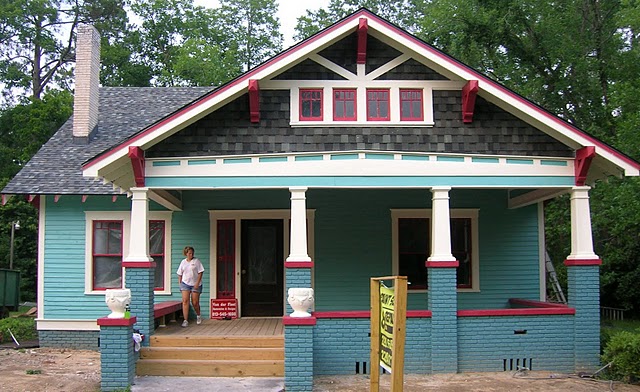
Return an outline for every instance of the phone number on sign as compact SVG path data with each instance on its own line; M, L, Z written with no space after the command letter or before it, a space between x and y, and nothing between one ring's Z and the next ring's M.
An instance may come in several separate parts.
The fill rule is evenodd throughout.
M212 312L211 315L213 317L236 317L236 312Z

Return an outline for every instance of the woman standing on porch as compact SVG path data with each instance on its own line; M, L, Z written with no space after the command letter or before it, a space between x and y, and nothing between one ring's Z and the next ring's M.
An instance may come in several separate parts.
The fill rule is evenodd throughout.
M202 323L199 301L202 290L202 280L204 268L200 260L194 257L194 247L188 246L182 251L186 258L182 260L177 270L178 280L182 296L182 307L184 320L181 327L188 327L189 307L189 300L191 297L191 302L197 315L197 325Z

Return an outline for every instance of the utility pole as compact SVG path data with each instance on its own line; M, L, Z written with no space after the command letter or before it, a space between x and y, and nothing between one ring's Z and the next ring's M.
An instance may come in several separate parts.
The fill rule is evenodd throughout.
M15 221L11 223L10 244L10 260L9 269L13 271L14 250L14 238L15 230L19 229L20 225L19 221Z

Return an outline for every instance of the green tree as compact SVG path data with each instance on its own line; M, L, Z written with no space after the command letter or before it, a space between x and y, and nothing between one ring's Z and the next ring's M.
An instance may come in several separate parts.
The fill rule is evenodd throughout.
M70 83L70 66L74 59L74 43L76 27L80 23L100 23L103 27L117 25L126 15L124 8L124 0L100 0L96 1L70 0L1 0L0 5L0 39L0 80L7 86L3 91L3 98L7 104L16 104L16 91L24 97L29 96L34 99L40 99L46 88L51 85L66 86Z
M229 34L237 48L237 55L245 71L266 60L282 50L283 37L279 31L280 23L275 15L278 8L276 1L272 0L220 0L220 6L218 10L222 28Z

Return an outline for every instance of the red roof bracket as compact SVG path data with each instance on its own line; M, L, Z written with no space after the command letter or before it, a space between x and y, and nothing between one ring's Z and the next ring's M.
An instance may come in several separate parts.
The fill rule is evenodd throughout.
M249 95L250 117L250 121L253 123L258 123L260 120L259 94L259 87L258 80L254 79L249 79Z
M131 160L135 181L136 187L145 187L145 157L144 150L137 146L129 146L128 156Z
M367 41L368 23L366 18L359 18L358 35L358 39L357 60L357 64L366 64Z
M592 160L595 156L595 146L586 146L581 148L576 151L575 166L575 186L584 186L585 184L589 168Z
M473 119L476 98L478 90L478 80L469 80L465 85L462 90L462 103L463 123L471 123Z

